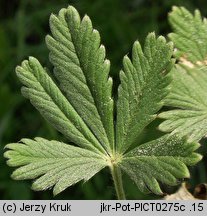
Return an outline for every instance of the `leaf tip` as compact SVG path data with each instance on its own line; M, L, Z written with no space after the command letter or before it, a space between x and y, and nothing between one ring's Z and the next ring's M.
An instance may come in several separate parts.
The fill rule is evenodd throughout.
M139 41L137 40L136 40L133 45L133 51L141 49L141 46Z
M193 164L197 164L199 162L203 159L203 156L201 154L197 153L193 153L194 159L193 160Z
M151 39L155 40L156 39L156 35L155 32L150 32L147 36L146 41L147 39Z
M11 178L14 180L21 180L20 176L19 178L18 170L16 170L11 174Z
M15 69L16 73L20 73L21 71L21 69L22 67L18 65L18 67L17 65Z
M174 5L173 7L172 5L172 11L174 11L179 9L179 7Z
M57 196L61 191L62 193L62 190L59 186L58 188L56 184L55 187L53 189L53 196Z
M75 7L74 7L71 5L70 4L67 8L68 11L72 11L78 13L78 12Z

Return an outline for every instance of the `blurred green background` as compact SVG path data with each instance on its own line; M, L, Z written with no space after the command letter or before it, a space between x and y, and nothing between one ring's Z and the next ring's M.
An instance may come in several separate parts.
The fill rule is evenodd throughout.
M75 6L82 16L86 13L91 17L94 27L100 32L102 39L102 43L106 46L107 54L107 58L111 60L112 66L110 75L114 77L116 86L118 84L117 79L122 62L122 57L129 52L134 41L138 38L142 43L148 32L154 31L158 34L166 35L171 31L167 21L167 15L173 5L181 5L186 7L192 11L196 8L200 9L203 15L207 16L207 1L203 0L176 1L168 0L104 0L16 0L0 0L0 199L53 199L52 190L41 192L34 192L30 190L31 181L14 181L9 177L13 169L8 167L3 157L4 147L8 142L18 142L22 137L32 138L36 136L41 136L48 139L53 139L64 140L64 138L49 125L32 106L29 102L21 96L20 89L21 85L15 74L15 68L21 61L29 56L34 56L38 58L42 64L50 68L52 68L48 60L48 51L44 42L45 35L49 33L48 18L51 13L56 13L63 7L67 7L68 4ZM54 199L115 199L115 193L111 179L108 170L104 170L87 183L80 183L68 189L64 192ZM191 185L207 181L206 160L204 156L204 160L195 167L191 169L192 177L190 181ZM155 199L160 197L150 195L142 195L128 178L124 176L124 185L128 199ZM157 135L156 127L158 123L156 122L149 126L142 136L142 141L146 141ZM169 188L165 186L164 190L168 192L172 192L177 188ZM207 150L203 144L200 151L204 154Z

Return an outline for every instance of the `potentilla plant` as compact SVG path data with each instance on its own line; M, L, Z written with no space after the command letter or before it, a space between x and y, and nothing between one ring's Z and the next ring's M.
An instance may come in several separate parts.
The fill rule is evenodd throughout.
M90 18L86 15L82 20L75 8L71 6L61 10L58 15L50 15L50 27L52 34L46 37L46 43L50 51L50 61L54 67L52 77L47 73L48 69L44 68L35 57L30 57L15 69L19 80L23 83L22 94L30 101L46 120L67 138L70 144L54 140L50 141L43 138L23 139L18 143L7 144L5 154L9 166L18 167L12 174L12 178L18 180L35 179L31 189L39 191L53 187L54 195L58 194L70 186L82 180L86 182L106 166L110 169L118 199L125 199L125 194L122 182L122 174L126 173L135 183L142 192L152 192L159 195L163 193L159 184L161 182L168 185L176 185L181 179L190 177L187 166L195 165L202 157L194 152L199 146L198 142L189 141L187 137L183 138L175 133L167 134L146 143L138 144L140 134L156 117L158 112L164 104L164 100L168 93L171 79L168 74L174 65L173 55L173 46L171 42L167 43L164 37L156 37L154 33L150 33L147 37L143 49L138 41L133 44L131 60L127 55L123 60L123 68L120 73L120 84L117 90L117 100L112 94L112 78L109 77L110 63L105 57L105 47L101 45L99 32L93 28Z
M165 99L165 105L175 109L164 112L159 115L161 118L166 119L159 127L162 131L176 133L182 136L188 136L190 141L198 141L203 137L207 135L207 61L207 20L202 18L200 13L197 9L193 15L189 11L182 7L173 7L172 11L169 15L169 20L174 32L170 33L169 37L175 45L176 49L174 55L178 62L171 72L170 75L173 81L170 85L171 91Z

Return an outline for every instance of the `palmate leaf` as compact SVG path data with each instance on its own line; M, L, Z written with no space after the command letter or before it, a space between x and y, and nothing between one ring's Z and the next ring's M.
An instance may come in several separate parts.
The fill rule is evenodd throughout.
M116 129L117 149L122 152L126 151L132 144L136 142L139 135L146 126L156 117L156 113L162 106L162 99L166 96L167 92L166 88L170 81L166 75L170 70L172 66L172 62L171 57L173 48L171 43L166 43L165 37L156 38L153 32L147 36L143 52L139 43L140 42L135 42L132 50L132 61L126 56L124 57L123 64L124 68L120 75L121 83L118 94L117 111L117 122Z
M162 113L158 116L166 120L159 127L161 131L178 133L182 136L188 135L190 141L198 141L207 134L207 85L206 83L207 79L207 68L206 64L207 50L207 23L205 18L202 20L200 13L197 9L194 16L184 8L180 8L174 7L169 16L169 20L175 32L169 35L170 39L174 42L178 51L179 55L177 55L180 64L176 66L170 74L173 79L173 81L170 86L171 90L165 101L165 105L176 108L175 109Z
M186 165L192 165L200 160L201 156L193 152L198 148L198 144L189 142L176 136L167 135L147 143L137 146L137 141L141 132L156 116L157 111L162 107L164 99L168 93L167 89L170 80L167 75L173 65L172 54L172 44L165 41L164 37L156 37L154 33L148 34L143 51L138 41L134 44L132 52L132 61L126 56L123 61L124 67L120 74L121 83L119 87L116 116L113 109L114 104L111 93L112 89L112 80L109 76L109 61L105 59L105 49L100 43L99 33L93 29L90 19L86 16L81 20L78 13L73 7L70 6L66 9L62 9L57 16L51 14L50 25L52 36L46 36L46 42L50 52L50 59L54 67L54 80L49 76L47 72L35 58L31 57L21 65L17 67L17 75L24 86L22 90L23 95L30 100L43 116L47 120L71 142L79 147L54 141L49 141L42 138L24 139L19 143L8 144L5 156L8 160L8 165L19 168L11 175L15 179L36 179L33 185L33 190L44 190L54 186L54 194L60 193L68 187L82 180L86 181L107 165L111 171L118 169L117 173L121 175L121 169L131 177L142 191L151 191L157 194L162 194L158 181L172 185L177 183L177 179L190 177ZM55 78L60 86L56 85Z
M8 165L13 166L22 166L12 173L13 178L17 180L28 179L33 179L39 177L33 184L32 187L35 190L44 190L49 188L55 185L53 191L55 195L81 180L87 181L94 175L107 165L105 159L98 154L94 153L91 151L59 142L55 141L49 141L45 139L41 138L35 138L34 140L28 139L22 139L20 143L12 143L7 145L8 150L5 154L5 158L9 158Z

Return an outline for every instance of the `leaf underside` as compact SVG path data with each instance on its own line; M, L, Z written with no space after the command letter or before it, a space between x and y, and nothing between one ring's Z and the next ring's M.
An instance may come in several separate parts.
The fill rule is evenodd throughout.
M193 152L199 147L199 143L190 143L185 140L176 136L166 135L160 138L141 145L131 151L127 153L120 166L130 177L136 184L141 191L145 193L150 192L157 194L162 194L162 190L160 189L159 182L161 182L171 186L178 184L178 179L189 178L190 176L187 166L189 165L191 166L197 163L201 159L201 155Z
M97 30L94 30L90 19L87 15L81 20L79 15L75 8L71 7L67 9L62 9L57 16L51 14L50 21L50 25L52 36L46 36L46 42L50 52L50 60L54 67L54 74L60 83L60 87L74 108L97 138L101 144L106 150L107 152L111 153L114 144L113 125L113 101L111 97L112 87L112 79L107 76L109 76L110 62L105 59L105 49L103 45L100 45L100 36Z
M207 68L206 64L207 50L207 21L201 17L200 13L197 9L193 15L183 7L174 7L169 16L169 20L174 30L169 36L174 43L177 49L175 53L180 63L174 68L170 74L173 81L170 85L171 90L169 95L165 98L165 105L168 106L174 107L174 109L169 111L164 112L159 115L160 118L166 119L159 127L160 130L167 132L177 133L181 136L189 136L189 141L198 141L207 134L207 81Z
M106 166L110 166L116 162L135 182L142 192L152 191L157 194L162 194L159 184L161 182L171 185L175 185L178 179L189 177L189 172L186 166L193 165L200 160L201 156L193 152L198 148L198 144L189 142L176 136L166 135L160 138L138 146L136 143L141 132L156 116L157 111L162 107L164 99L168 93L167 89L170 82L170 76L166 76L173 66L172 54L173 50L172 43L167 43L164 37L156 37L154 33L148 34L143 50L138 42L134 43L132 51L132 61L126 56L123 61L123 69L120 73L121 82L118 92L117 111L116 122L114 118L114 102L112 96L112 80L109 76L110 63L105 58L105 51L104 46L100 44L100 37L98 32L94 29L88 15L81 20L79 15L75 8L70 6L66 9L62 9L57 16L51 14L50 25L52 36L46 36L46 42L50 52L50 60L54 67L54 79L47 74L47 70L43 68L36 58L30 57L28 61L23 61L22 65L17 67L16 73L23 85L22 90L23 95L28 98L45 119L49 122L71 142L79 147L55 141L49 141L42 138L28 139L22 139L20 143L11 143L6 146L7 150L4 155L8 160L8 165L17 168L11 176L15 179L36 179L32 186L33 190L44 190L54 186L53 193L57 194L81 180L86 181ZM121 161L113 161L118 156ZM136 148L129 150L134 143ZM60 88L56 85L56 78Z
M166 75L170 70L172 66L172 62L171 58L172 54L172 43L166 43L165 38L161 36L156 38L154 33L150 33L146 39L143 51L138 41L134 43L132 51L132 61L126 56L124 57L123 64L123 71L120 72L121 85L119 86L117 106L117 121L116 128L117 150L124 153L132 144L136 143L138 137L144 128L156 117L156 113L162 106L162 101L168 92L166 88L170 81Z
M198 141L207 134L207 83L207 67L199 66L200 67L190 68L186 66L181 66L179 65L172 71L173 81L171 85L172 89L165 101L166 105L171 106L176 108L170 111L162 112L159 117L167 120L160 124L159 129L163 131L168 132L179 133L180 136L188 136L190 141Z
M97 152L102 151L104 152L104 150L96 138L91 132L83 120L58 88L46 71L40 64L36 58L30 57L28 61L23 61L22 65L17 67L16 71L17 75L20 80L24 85L22 88L22 93L26 98L30 99L31 103L35 106L45 119L46 119L59 131L64 135L72 142L80 146Z
M172 11L169 15L169 21L174 31L174 32L169 34L169 38L173 41L177 50L175 53L176 57L178 58L182 57L193 63L197 63L199 61L203 61L207 56L207 22L206 18L202 19L201 15L199 10L195 10L195 11L194 15L189 12L188 10L183 7L173 7Z
M106 166L106 161L99 155L88 150L73 146L63 143L55 141L49 141L45 139L41 138L35 138L34 140L28 139L22 139L20 143L12 143L7 145L6 148L9 149L4 156L9 159L7 162L9 166L22 166L13 172L12 177L17 180L32 179L36 179L32 186L33 190L45 190L51 188L53 185L54 187L53 191L55 195L61 192L70 186L82 180L87 181L94 175Z

